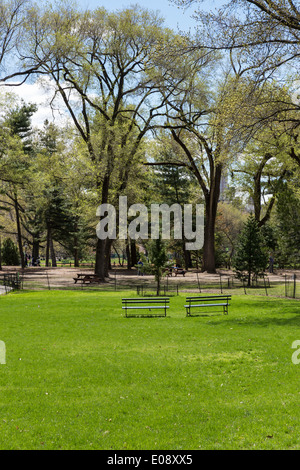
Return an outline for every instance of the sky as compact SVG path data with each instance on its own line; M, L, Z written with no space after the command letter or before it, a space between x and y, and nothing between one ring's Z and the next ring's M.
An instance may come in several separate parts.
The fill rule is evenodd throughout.
M195 26L195 21L191 18L194 8L190 8L187 12L180 8L179 8L168 0L97 0L78 0L78 3L84 7L93 9L101 6L111 11L125 8L133 4L137 4L150 10L159 11L164 19L165 18L165 25L174 29L178 26L180 30L186 31L191 27Z
M139 5L150 10L159 11L165 20L165 26L169 27L175 30L185 31L189 31L193 32L196 26L196 21L191 17L195 7L185 10L179 8L168 0L91 0L77 0L77 4L84 9L87 8L92 10L99 7L103 7L110 11L122 9L135 4ZM27 103L36 103L38 107L38 111L34 115L32 119L33 126L41 127L47 118L52 123L53 117L49 104L49 96L42 87L35 84L26 83L19 87L13 87L12 91L21 97ZM201 4L203 8L206 4L209 9L213 8L222 0L206 0ZM55 117L55 121L58 125L60 121L60 116L56 113Z

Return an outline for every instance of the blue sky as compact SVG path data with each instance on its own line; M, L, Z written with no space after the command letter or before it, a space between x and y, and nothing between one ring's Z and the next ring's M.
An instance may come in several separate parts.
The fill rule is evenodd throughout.
M194 8L185 11L172 3L168 0L77 0L77 4L84 8L94 9L101 6L111 11L125 8L133 4L137 4L148 9L160 12L162 17L165 18L165 25L176 30L178 26L180 31L187 31L190 29L192 33L196 25L195 20L191 18ZM43 88L29 82L11 90L20 96L27 102L35 102L38 106L38 111L33 117L33 124L36 126L41 126L45 119L52 121L53 117L49 105L50 95L47 94ZM223 1L221 0L206 0L200 5L210 9L215 7ZM59 116L56 112L56 119L59 120Z
M185 12L182 8L179 8L168 0L118 0L82 0L77 2L84 7L93 9L101 6L111 11L124 8L134 4L138 4L141 6L150 10L160 11L162 17L165 18L165 25L174 29L178 27L182 30L186 31L190 28L194 29L196 22L190 17L195 8L191 8Z

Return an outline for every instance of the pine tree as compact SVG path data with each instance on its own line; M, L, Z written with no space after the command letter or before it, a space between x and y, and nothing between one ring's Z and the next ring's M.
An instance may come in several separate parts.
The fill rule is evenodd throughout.
M235 254L233 260L233 265L239 277L243 277L245 272L247 272L247 285L251 286L251 276L260 274L262 272L267 268L268 258L264 245L264 241L257 222L254 216L251 214L248 218L239 237Z
M20 263L20 261L17 247L14 243L10 238L6 238L3 243L2 248L2 263L8 266L18 266Z

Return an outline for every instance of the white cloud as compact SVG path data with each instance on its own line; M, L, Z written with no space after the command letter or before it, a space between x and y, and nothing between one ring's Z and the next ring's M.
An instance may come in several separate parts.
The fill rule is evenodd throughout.
M32 123L34 127L42 127L46 119L50 122L54 122L58 125L65 123L68 118L64 105L60 97L56 97L54 102L50 103L54 95L54 83L48 78L41 81L37 81L34 83L25 83L19 86L11 86L5 87L5 91L12 92L27 103L32 103L36 104L38 108L36 113L32 116Z

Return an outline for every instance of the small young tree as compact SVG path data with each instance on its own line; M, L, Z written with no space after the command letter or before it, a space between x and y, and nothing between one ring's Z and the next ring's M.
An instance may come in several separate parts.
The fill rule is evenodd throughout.
M151 241L149 248L149 258L152 265L152 272L154 273L155 279L157 283L157 295L160 296L160 284L164 266L166 265L168 258L167 256L165 243L162 240L160 236L159 238Z
M20 264L20 260L17 247L13 241L9 238L8 238L3 241L2 248L2 263L8 266L16 266Z
M245 271L247 274L247 285L251 286L251 276L260 274L262 272L266 269L268 262L268 257L264 245L264 241L258 223L253 215L251 214L245 224L243 230L242 230L238 239L236 251L233 260L233 266L237 273L240 277L244 276Z

